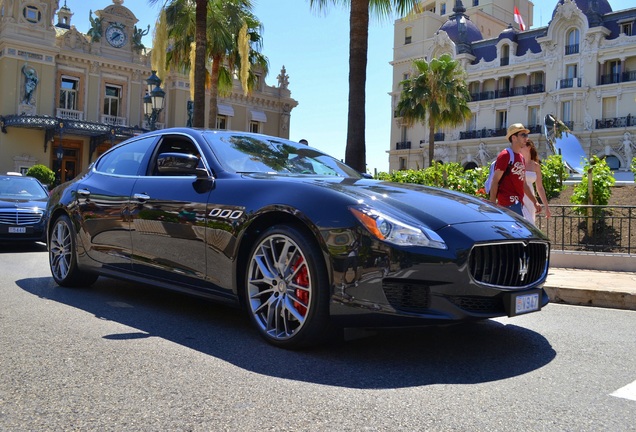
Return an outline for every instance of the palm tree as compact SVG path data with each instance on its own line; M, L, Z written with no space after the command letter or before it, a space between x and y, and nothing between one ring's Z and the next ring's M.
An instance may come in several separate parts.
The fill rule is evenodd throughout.
M204 127L205 99L206 58L207 24L207 8L208 0L181 0L192 5L194 1L195 9L195 34L196 50L194 72L194 80L193 84L194 88L194 110L192 123L194 127ZM163 1L163 9L169 2L174 3L180 0L148 0L150 5L154 5L159 1Z
M418 4L419 0L310 0L310 7L321 10L331 4L338 6L350 6L349 85L347 138L345 156L345 163L361 172L366 172L365 116L367 55L368 51L368 30L370 13L374 13L380 18L387 18L393 15L393 11L402 16Z
M246 94L249 91L255 78L251 67L258 67L265 75L268 71L268 61L259 51L262 43L260 33L262 25L251 12L251 0L214 0L208 2L207 19L206 50L205 61L211 61L211 71L207 75L207 69L203 68L206 85L202 91L197 90L196 78L198 54L198 44L195 44L195 65L191 64L191 50L196 37L196 11L192 2L187 0L173 0L166 8L166 23L171 42L171 46L166 60L168 64L182 71L194 69L195 74L194 85L194 100L196 113L197 96L205 93L205 87L210 89L208 120L208 127L215 128L218 111L217 103L219 94L225 94L231 91L233 83L233 74L236 67L239 71L239 75Z
M414 60L413 65L416 72L411 78L401 82L402 88L401 98L397 106L397 114L406 126L411 126L420 120L423 124L428 118L429 136L429 167L434 161L434 138L437 128L447 126L455 126L469 119L472 114L468 104L470 96L465 80L465 72L457 61L453 60L449 54L444 54L438 58L434 58L429 62L423 59Z

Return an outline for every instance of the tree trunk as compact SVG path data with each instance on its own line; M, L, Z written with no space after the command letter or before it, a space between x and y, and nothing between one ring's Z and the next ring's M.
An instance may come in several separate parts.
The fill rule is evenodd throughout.
M369 12L369 0L351 0L350 26L349 83L348 116L347 138L345 157L345 163L360 172L366 172L365 123L365 105L366 97L365 93L368 44Z
M195 38L196 46L195 50L194 91L194 106L192 123L194 127L202 128L205 127L205 73L206 55L207 15L207 0L196 0L196 9Z
M436 125L435 120L431 118L429 113L429 147L428 151L429 155L429 167L433 165L434 157L434 149L435 141L434 143L435 133L435 129Z
M212 70L210 78L211 83L210 86L210 95L209 99L210 103L208 115L208 128L212 129L216 129L216 121L218 114L218 96L219 78L219 74L221 63L221 57L213 57Z

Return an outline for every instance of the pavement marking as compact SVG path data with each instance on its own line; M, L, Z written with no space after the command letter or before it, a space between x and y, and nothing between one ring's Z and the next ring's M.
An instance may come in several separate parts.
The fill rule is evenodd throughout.
M612 396L623 398L636 401L636 381L635 381L623 387L610 394Z

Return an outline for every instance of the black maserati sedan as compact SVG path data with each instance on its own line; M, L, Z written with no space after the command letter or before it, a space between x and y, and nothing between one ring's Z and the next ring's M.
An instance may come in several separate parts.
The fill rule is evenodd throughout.
M58 285L88 287L101 275L174 290L232 304L244 309L258 332L271 344L286 348L310 346L327 340L342 328L431 325L518 315L538 311L550 301L543 288L549 265L550 242L540 231L514 214L475 197L443 189L371 180L318 149L272 136L241 132L176 128L150 132L125 141L104 153L83 173L52 191L47 209L48 221L47 241L52 275Z
M45 210L49 196L47 188L34 177L16 175L0 175L0 242L33 242L45 240L46 223Z

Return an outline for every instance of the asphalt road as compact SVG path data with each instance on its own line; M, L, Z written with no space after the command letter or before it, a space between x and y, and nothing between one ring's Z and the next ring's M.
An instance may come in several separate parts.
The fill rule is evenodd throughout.
M636 431L636 311L551 304L538 313L468 325L411 330L387 331L310 351L290 352L265 345L238 310L148 287L102 278L90 289L57 288L50 276L44 248L2 249L0 261L0 431L421 431Z

